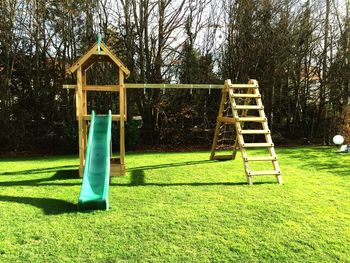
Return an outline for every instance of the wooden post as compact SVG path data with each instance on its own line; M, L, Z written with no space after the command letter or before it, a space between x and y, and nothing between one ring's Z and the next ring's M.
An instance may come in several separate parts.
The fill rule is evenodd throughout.
M120 89L119 94L119 102L120 122L120 164L121 174L124 175L125 173L125 130L124 132L125 124L125 92L124 77L124 73L120 68L119 71L119 85Z
M82 89L83 87L82 94L82 108L83 116L86 115L87 115L87 91L85 90L86 84L86 70L85 70L83 71L82 72ZM87 147L87 126L88 121L83 119L83 158L85 162L85 155Z
M78 121L79 141L79 156L80 160L79 171L79 176L81 177L83 176L84 164L84 148L83 127L83 95L82 90L83 82L82 69L80 66L77 71L77 94L78 102L77 106L78 116Z
M227 96L227 91L226 82L225 85L223 89L222 90L222 94L220 104L219 111L218 115L217 120L212 146L210 158L210 160L214 160L215 156L215 154L218 138L221 125L221 122L219 121L220 117L223 117L223 114L226 100Z

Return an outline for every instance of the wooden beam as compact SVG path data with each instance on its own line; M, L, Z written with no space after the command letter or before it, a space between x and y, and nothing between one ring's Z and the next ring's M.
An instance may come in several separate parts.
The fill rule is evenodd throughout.
M83 91L105 91L118 92L119 90L119 85L85 85L87 86L83 86ZM71 85L67 84L69 85L63 85L63 88L68 89L76 89L77 87L77 85Z
M120 126L120 166L122 174L126 173L125 172L125 125L124 121L125 117L125 93L124 76L124 72L120 67L119 70L119 84L120 88L119 95L119 112L121 117L119 122Z
M256 83L253 83L249 84L230 84L229 83L228 88L236 88L234 89L241 88L245 89L252 88L258 88L258 85Z
M135 83L137 84L131 83L124 84L124 85L126 89L221 89L225 86L222 85L212 84L143 84ZM62 86L65 89L75 89L77 85L66 84ZM117 85L105 85L106 86L119 86ZM98 87L103 87L104 85L99 85L100 86Z
M153 84L145 83L147 84L133 83L126 83L125 86L128 89L141 89L145 88L147 89L151 88L156 89L203 89L221 89L225 86L224 85L212 84Z
M80 161L79 170L79 176L81 177L83 176L84 164L84 157L83 136L83 100L82 89L83 81L82 70L80 66L77 71L77 88L78 86L77 93L78 101L77 105L78 115L78 122L79 142L79 157Z
M83 87L83 90L90 91L106 91L115 92L119 92L119 85L85 85L87 86Z
M120 121L120 115L113 114L112 117L112 121ZM89 114L85 114L84 116L83 114L83 119L84 121L88 121L91 120L91 115Z
M64 84L63 87L63 89L77 89L77 85L75 84Z

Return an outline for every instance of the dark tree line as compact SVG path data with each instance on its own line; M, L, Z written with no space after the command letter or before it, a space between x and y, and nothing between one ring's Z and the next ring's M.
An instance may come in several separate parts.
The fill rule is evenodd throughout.
M273 133L281 141L305 141L328 144L342 123L342 112L348 102L350 83L349 52L350 5L336 0L295 1L291 0L222 0L218 1L208 0L67 0L61 1L45 0L2 0L0 9L0 151L48 149L71 151L77 146L75 112L73 91L62 90L62 84L75 82L75 77L67 74L66 69L95 42L98 33L102 33L103 39L125 63L132 73L127 82L146 83L222 83L229 78L234 82L245 82L252 77L259 81L267 114ZM130 118L127 124L127 144L134 149L137 144L210 145L220 98L220 91L156 90L133 90L128 92L129 115L142 115L142 128ZM116 94L97 93L89 96L89 107L101 112L110 108L115 109ZM88 79L89 83L107 83L116 80L112 70L108 65L98 64L89 71Z

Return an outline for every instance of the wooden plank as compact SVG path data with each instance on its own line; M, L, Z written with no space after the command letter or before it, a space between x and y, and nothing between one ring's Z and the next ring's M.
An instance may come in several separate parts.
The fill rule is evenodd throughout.
M84 164L84 156L83 137L83 102L82 87L83 83L82 74L82 70L80 66L77 71L77 84L78 90L77 88L78 102L77 106L78 112L78 122L79 142L79 157L80 161L79 168L79 176L81 177L83 176Z
M268 175L280 175L281 173L281 171L277 170L267 170L265 171L250 171L249 174L251 176Z
M241 109L248 110L263 110L264 108L264 106L250 105L237 105L233 107L235 108L233 109L239 110L243 110Z
M253 94L239 93L232 93L231 96L235 98L259 98L262 96L260 95Z
M76 88L75 93L75 100L76 114L76 119L78 122L79 114L78 107L79 103L79 100L78 91Z
M271 132L268 130L239 130L238 132L241 134L267 134Z
M119 84L120 88L119 95L119 112L121 117L120 120L120 162L122 174L124 174L125 170L125 125L124 121L125 117L125 100L124 96L125 96L124 76L124 72L120 67L119 72Z
M230 84L229 83L228 88L233 89L237 89L241 88L243 89L254 88L258 88L258 85L254 84Z
M84 90L84 88L86 84L86 72L82 70L82 109L82 113L83 115L87 114L87 91ZM87 126L87 122L83 121L83 135L82 133L83 138L83 142L82 147L83 145L83 150L84 156L83 154L84 161L84 165L85 163L85 158L87 146L87 131L88 127Z
M108 56L108 54L102 50L101 49L99 53L97 49L93 54L98 55L104 56Z
M277 159L277 157L275 156L255 156L251 157L247 157L243 160L246 161L276 161Z
M225 86L221 85L213 84L142 84L126 83L124 88L131 89L181 89L221 89ZM75 89L78 87L75 85L70 84L67 84L63 85L64 90L65 89ZM119 85L105 85L114 87L115 86L119 87ZM98 87L102 87L104 86L100 86Z
M75 84L64 84L63 87L65 89L76 89L77 87L77 85Z
M120 85L85 85L87 86L83 87L83 90L90 91L104 91L119 92L120 87L118 86Z
M222 93L219 109L218 116L216 123L215 133L214 134L211 151L210 160L214 160L215 156L215 153L217 145L220 128L221 124L219 120L218 122L218 118L222 117L223 115L224 108L226 99L227 99L227 93Z
M218 117L217 120L218 121L222 123L228 123L235 124L236 122L236 120L234 118L230 117Z
M85 87L84 85L82 90L91 91L114 91L118 92L119 90L119 85L86 85ZM63 88L66 89L76 89L77 87L77 85L65 84L67 85L63 85Z
M147 84L131 83L127 83L126 82L125 87L129 89L141 89L146 88L146 89L150 88L155 89L223 89L224 85L212 84L153 84L145 83Z
M247 148L262 147L272 147L275 145L272 143L243 143L242 142L241 147Z
M112 117L112 121L120 121L120 117L119 113L118 115L113 114ZM91 116L90 114L86 114L84 115L83 116L83 120L87 121L91 120Z
M240 117L236 119L236 121L241 122L265 122L267 121L266 117Z

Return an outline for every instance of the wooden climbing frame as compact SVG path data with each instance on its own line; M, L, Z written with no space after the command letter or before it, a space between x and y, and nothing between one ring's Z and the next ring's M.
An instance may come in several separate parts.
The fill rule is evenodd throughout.
M71 74L76 73L77 79L76 85L63 85L64 89L75 89L76 105L76 116L78 121L79 139L79 155L80 159L79 172L80 176L83 175L87 137L88 123L91 118L87 111L87 91L98 91L119 92L119 114L112 114L112 121L119 121L120 133L120 141L119 158L116 159L112 158L110 162L110 168L111 176L121 175L125 175L125 126L127 106L126 93L127 89L148 89L152 88L165 89L204 89L210 90L218 89L222 90L222 94L210 159L214 160L235 159L237 150L240 149L244 163L248 183L252 184L252 177L258 175L267 175L272 174L276 175L278 182L282 183L281 173L272 141L260 95L257 81L252 80L247 84L232 84L230 80L226 80L224 85L208 84L152 84L124 83L125 80L131 73L118 57L103 43L96 43L68 69ZM118 76L118 83L109 85L88 85L86 82L86 72L95 62L105 61L114 64L117 68L116 73ZM235 126L236 136L231 155L220 155L216 154L216 150L220 127L224 122ZM274 169L266 171L250 171L248 161L272 161ZM267 148L269 152L269 156L259 157L248 157L247 152L247 148L263 147ZM257 134L261 134L265 135L265 141L260 143L245 143L244 136L249 134L252 135ZM243 129L245 123L250 122L261 123L263 128L256 130ZM223 116L224 105L229 99L231 116ZM258 116L251 116L247 115L248 111L254 111L258 111ZM244 104L237 104L241 100ZM255 101L254 105L249 104L253 101Z
M282 184L282 177L281 172L272 140L271 133L269 129L260 94L258 82L255 80L250 80L248 84L232 84L230 80L226 80L224 87L222 90L222 94L214 137L212 146L211 157L210 155L211 160L220 160L235 159L238 148L241 152L248 184L253 184L253 176L264 175L275 175L277 179L278 183ZM232 147L233 152L229 155L220 155L216 154L216 150L217 146L220 127L224 124L234 124L236 131L236 136L235 141ZM249 163L254 161L271 161L274 170L251 171ZM264 148L268 150L268 156L248 156L248 149L252 148ZM254 142L246 143L244 137L248 135L264 135L264 142ZM223 115L224 113L224 108L228 98L232 115L228 117ZM261 125L261 128L257 129L244 129L244 126L249 123L256 123ZM251 112L255 113L252 117L247 114Z

